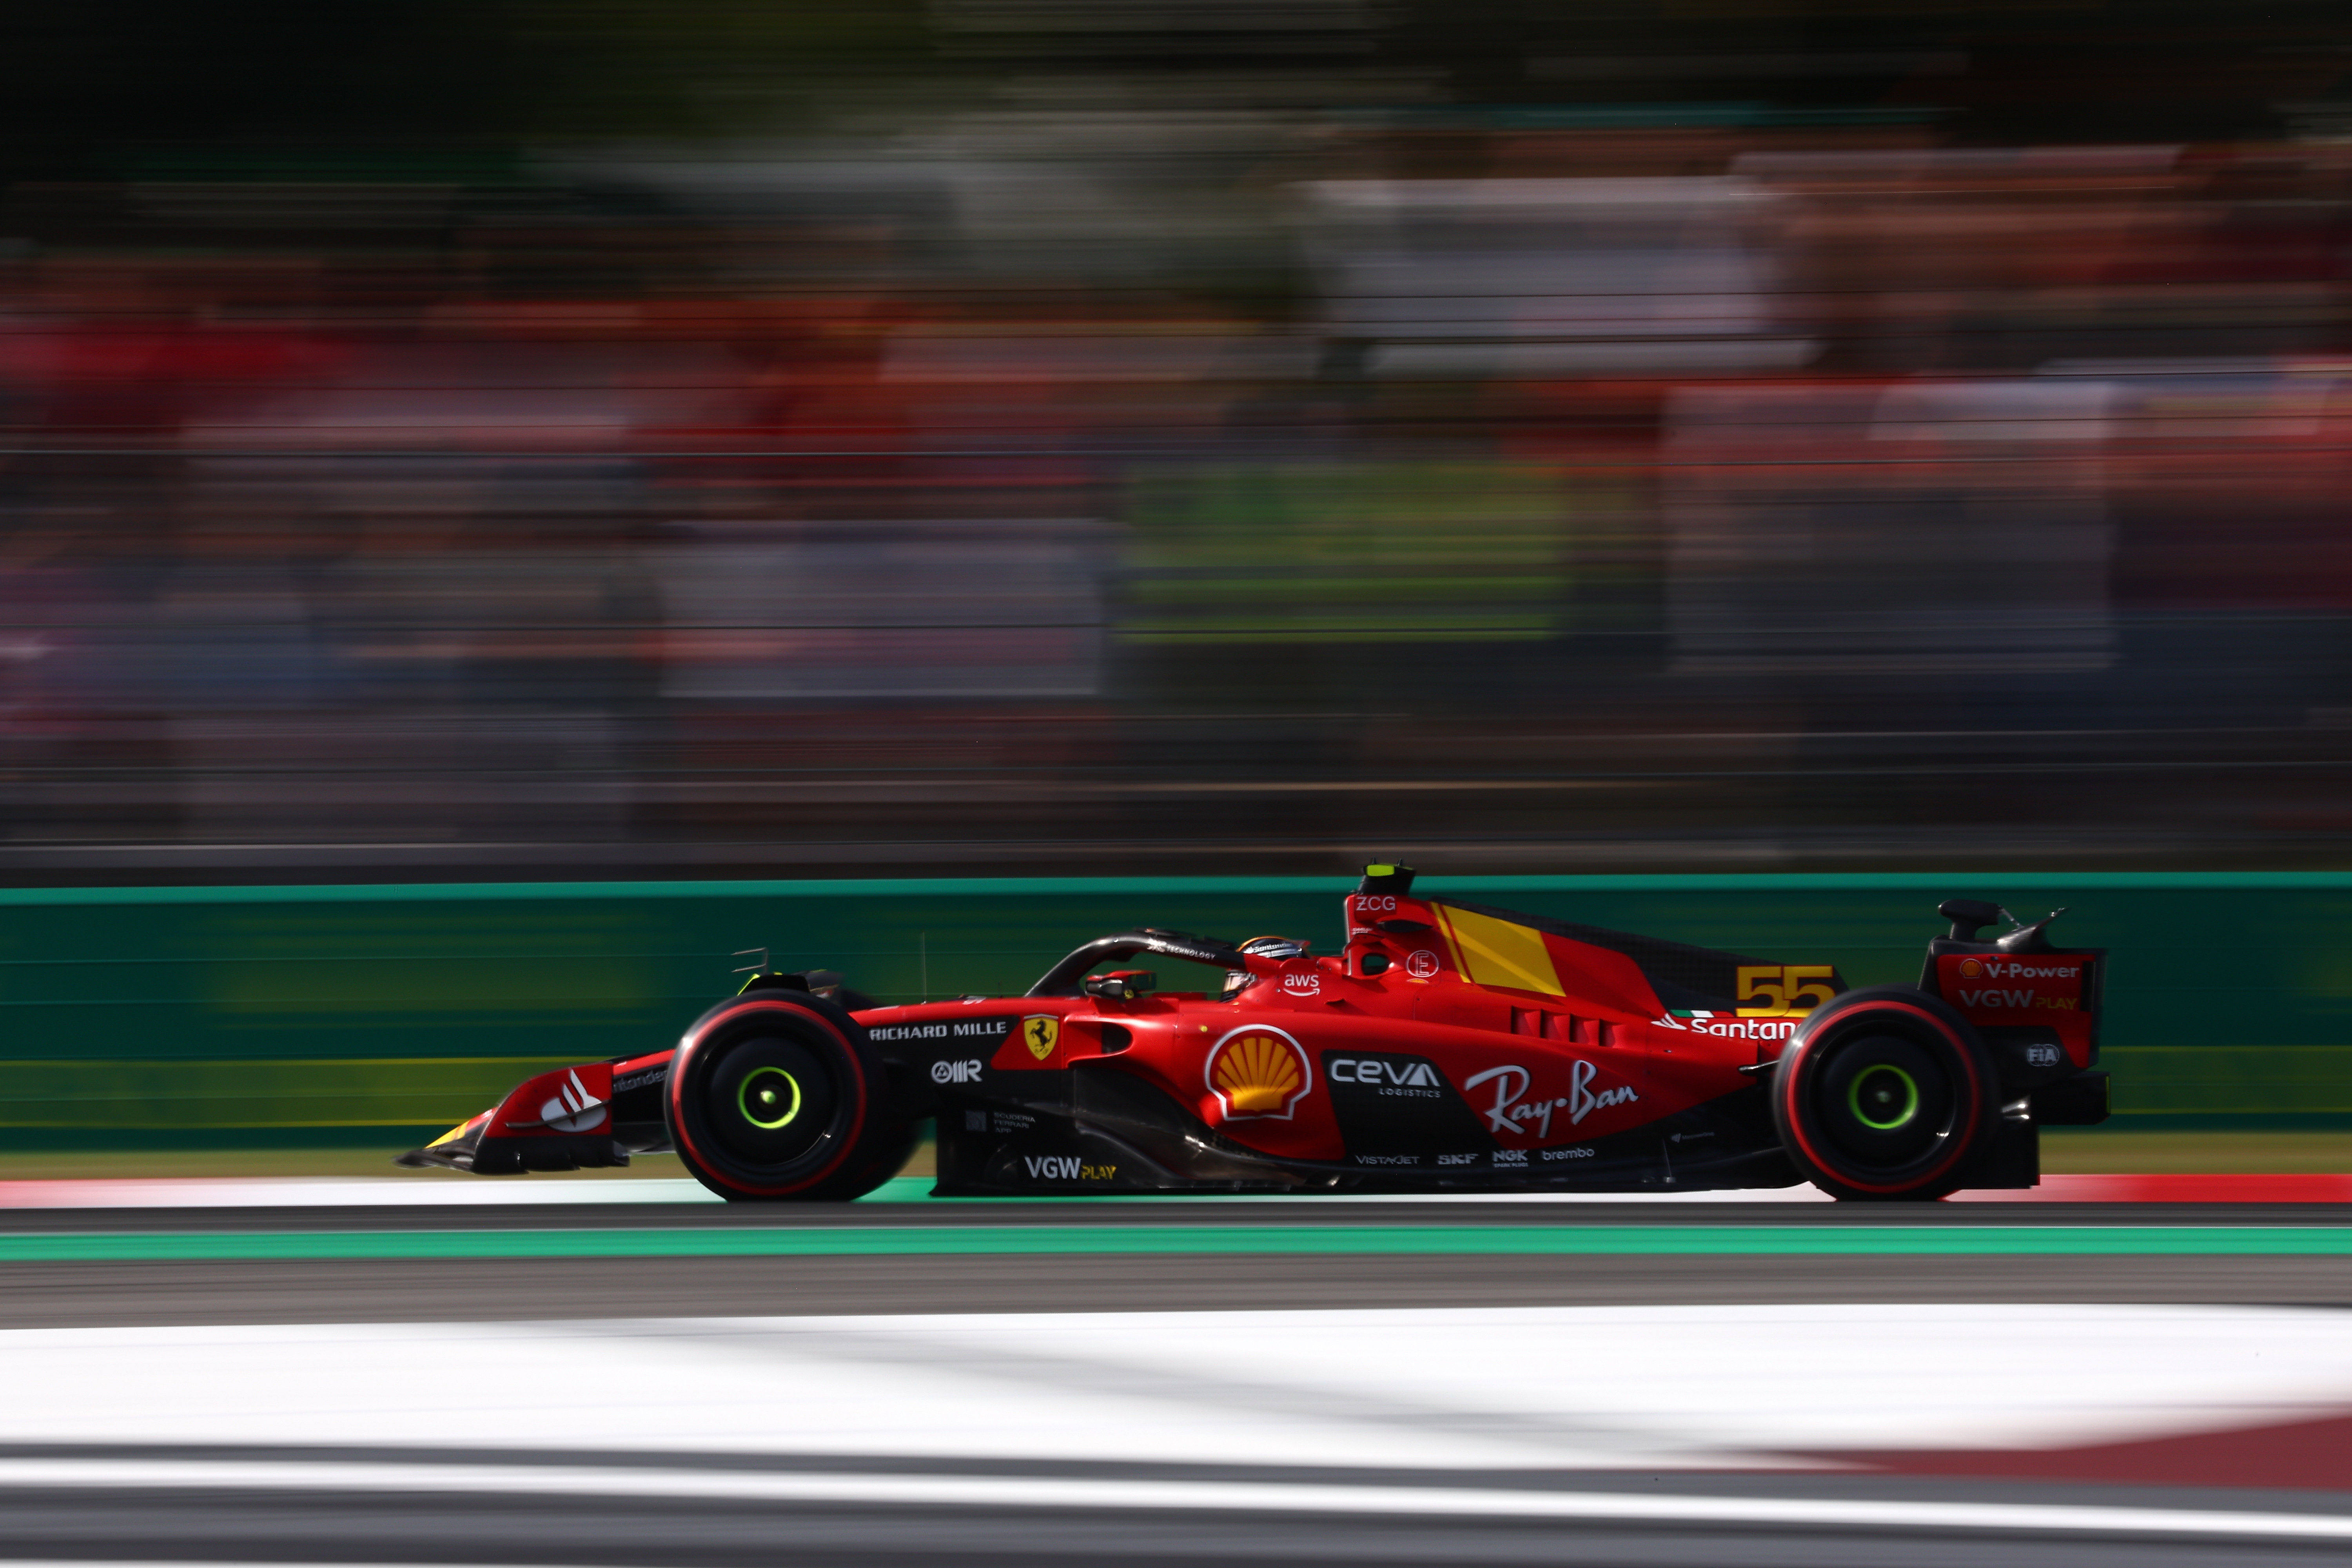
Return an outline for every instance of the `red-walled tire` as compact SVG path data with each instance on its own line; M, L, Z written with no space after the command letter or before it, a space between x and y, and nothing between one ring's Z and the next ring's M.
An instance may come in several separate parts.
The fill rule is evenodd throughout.
M1853 1201L1922 1201L1938 1198L1959 1187L1992 1137L2000 1108L1990 1057L1971 1025L1940 999L1908 986L1876 986L1843 993L1815 1011L1797 1031L1772 1075L1769 1089L1775 1123L1787 1153L1813 1182L1840 1199Z
M740 997L711 1009L686 1033L670 1064L663 1101L674 1148L694 1177L730 1201L844 1201L861 1195L895 1173L887 1153L905 1142L906 1123L893 1113L885 1069L860 1025L835 1003L814 995L770 992Z

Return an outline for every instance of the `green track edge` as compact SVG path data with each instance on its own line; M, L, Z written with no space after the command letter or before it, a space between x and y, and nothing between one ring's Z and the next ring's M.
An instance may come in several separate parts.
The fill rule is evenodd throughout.
M2352 1257L2352 1228L2328 1226L998 1226L779 1227L0 1234L0 1262L192 1261L751 1257L1249 1255L1253 1256L2324 1256Z

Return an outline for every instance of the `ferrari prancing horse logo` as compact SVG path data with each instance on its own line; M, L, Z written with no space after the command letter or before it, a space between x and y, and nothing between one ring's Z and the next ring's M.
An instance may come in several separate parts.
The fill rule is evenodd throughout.
M1024 1019L1021 1026L1022 1035L1032 1056L1042 1062L1052 1056L1058 1043L1059 1019L1054 1016L1033 1016Z

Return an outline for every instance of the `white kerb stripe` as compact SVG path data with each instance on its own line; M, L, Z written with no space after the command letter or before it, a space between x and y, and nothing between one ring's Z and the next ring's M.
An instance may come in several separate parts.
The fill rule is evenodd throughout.
M2019 1503L1768 1498L1432 1487L919 1475L649 1470L629 1468L30 1458L0 1460L0 1486L451 1492L896 1505L1331 1513L1909 1530L2222 1536L2352 1541L2352 1515Z

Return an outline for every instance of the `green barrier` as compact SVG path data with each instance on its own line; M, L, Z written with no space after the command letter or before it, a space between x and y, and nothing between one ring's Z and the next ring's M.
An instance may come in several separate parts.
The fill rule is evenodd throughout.
M480 1110L517 1079L554 1064L656 1049L737 983L735 950L765 946L781 967L828 966L885 1002L1020 990L1083 939L1140 922L1237 939L1276 931L1337 948L1346 878L957 879L0 890L0 1147L139 1147L193 1138L232 1144L310 1141L403 1144ZM2029 918L2065 904L2064 937L2112 948L2104 1064L2113 1072L2118 1126L2352 1126L2352 874L2031 874L1423 879L1428 891L1748 952L1767 962L1835 962L1853 984L1916 979L1938 900L1957 894L1995 899ZM1178 964L1161 979L1172 988L1206 980Z

